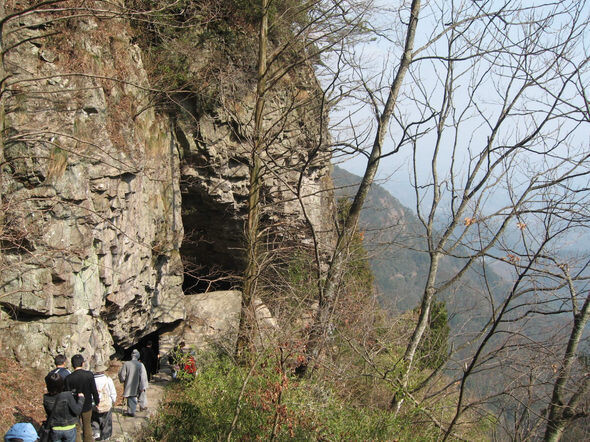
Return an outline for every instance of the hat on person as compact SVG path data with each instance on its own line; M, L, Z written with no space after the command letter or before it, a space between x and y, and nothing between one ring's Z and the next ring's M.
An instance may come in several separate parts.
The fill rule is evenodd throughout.
M16 423L7 432L4 437L4 441L8 442L13 439L20 439L26 442L34 442L38 440L38 435L34 427L31 423Z
M95 364L94 368L94 372L97 373L105 372L109 367L106 362L102 361Z

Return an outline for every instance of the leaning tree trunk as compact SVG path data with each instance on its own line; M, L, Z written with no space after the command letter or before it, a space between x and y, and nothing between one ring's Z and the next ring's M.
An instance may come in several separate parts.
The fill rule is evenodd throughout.
M590 387L590 377L587 375L580 389L573 394L568 402L565 397L566 384L570 378L572 367L577 358L577 352L580 340L590 317L590 292L589 292L581 310L577 313L574 306L574 324L569 338L568 343L558 375L554 385L551 402L549 408L548 418L544 440L548 442L559 441L566 427L576 416L575 409L584 395ZM574 295L572 297L574 304L576 300ZM574 287L570 286L570 290Z
M338 282L344 267L348 249L357 227L360 214L370 187L378 170L384 141L403 81L413 57L413 47L420 8L421 0L413 0L411 5L409 22L407 27L404 51L395 77L390 87L389 93L383 111L377 116L377 130L369 159L362 179L348 214L345 219L335 247L325 280L319 289L318 300L318 308L306 345L305 361L298 367L297 371L301 376L308 371L309 366L316 362L331 325L331 317L335 302Z

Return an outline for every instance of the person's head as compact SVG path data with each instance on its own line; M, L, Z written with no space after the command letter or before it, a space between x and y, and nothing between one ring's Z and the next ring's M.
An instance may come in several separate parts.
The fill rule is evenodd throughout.
M146 347L152 347L152 341L150 340L149 339L146 343Z
M66 359L65 355L61 354L58 354L58 355L54 357L54 362L56 367L60 367L65 366L66 360Z
M81 368L83 365L84 361L84 357L80 354L75 354L77 355L72 356L71 361L72 366L74 369Z
M131 354L132 360L138 360L140 357L140 352L136 349L134 349Z
M16 423L7 432L4 437L4 442L33 442L38 441L38 435L34 427L31 423Z
M97 354L93 356L94 363L94 367L92 371L96 374L103 373L107 370L109 366L107 362L103 359L102 355L98 354Z
M45 379L47 390L49 395L54 395L59 393L63 391L64 387L64 380L59 373L55 372L56 373L50 373Z

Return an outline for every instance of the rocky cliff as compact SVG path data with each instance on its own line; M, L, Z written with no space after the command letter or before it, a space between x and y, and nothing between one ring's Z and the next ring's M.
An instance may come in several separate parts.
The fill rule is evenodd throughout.
M243 262L241 249L248 180L248 137L254 93L243 95L239 101L227 99L206 112L196 109L159 112L153 104L153 87L142 61L142 49L133 43L135 32L126 20L102 4L66 2L58 9L36 10L11 17L10 13L26 11L26 2L8 2L0 12L6 19L0 32L4 56L0 109L2 124L0 187L2 212L0 216L0 344L3 352L34 366L48 367L54 353L84 353L92 367L148 335L179 324L185 317L186 296L215 288L212 284L199 285L215 269L226 275L239 275ZM266 221L285 222L292 240L308 241L300 201L306 206L313 224L326 230L331 211L328 156L307 156L322 125L302 108L286 120L282 132L265 151L265 160L287 171L279 178L270 166L265 177ZM271 98L277 109L299 95L303 86L292 84ZM311 70L306 70L305 88L317 88ZM186 265L191 264L190 283L183 286ZM303 201L296 198L297 182L302 182ZM234 311L232 296L227 311Z

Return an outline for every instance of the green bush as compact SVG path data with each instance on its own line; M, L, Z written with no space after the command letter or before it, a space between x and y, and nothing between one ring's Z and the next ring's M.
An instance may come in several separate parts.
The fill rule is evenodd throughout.
M203 367L202 357L198 358L201 366L198 376L191 380L173 383L169 388L164 405L148 426L150 433L143 437L143 441L216 441L227 437L237 409L237 401L244 384L244 380L248 378L240 403L239 417L232 433L232 440L269 440L274 432L276 440L393 440L405 435L404 440L427 440L431 438L413 435L412 420L407 416L397 420L386 410L351 405L340 398L332 386L312 380L301 380L288 375L278 355L271 355L259 361L252 371L236 366L229 357L210 357ZM425 435L428 431L423 429L420 434Z
M448 316L445 301L434 301L431 307L427 331L418 349L418 359L421 368L430 368L435 369L448 360L448 340L450 332L450 328L448 324Z

